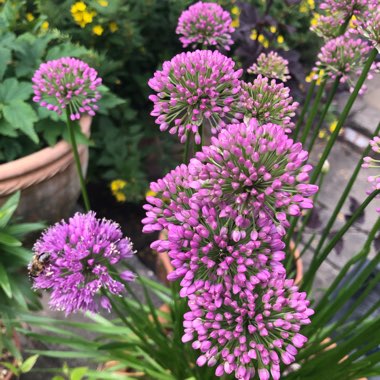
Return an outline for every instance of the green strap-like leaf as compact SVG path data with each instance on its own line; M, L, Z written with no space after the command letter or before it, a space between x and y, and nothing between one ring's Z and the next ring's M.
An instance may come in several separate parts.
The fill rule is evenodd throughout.
M12 298L12 294L11 287L7 273L3 265L0 262L0 286L4 291L8 298Z

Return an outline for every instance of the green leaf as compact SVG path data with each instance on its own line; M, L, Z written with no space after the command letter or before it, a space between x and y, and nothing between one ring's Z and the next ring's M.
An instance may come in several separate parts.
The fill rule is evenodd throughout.
M3 47L0 47L0 80L2 80L8 64L11 59L11 50L7 48Z
M33 127L34 123L38 120L36 113L30 105L20 100L16 100L10 104L4 106L3 111L4 116L7 121L15 127L19 129L25 133L33 142L38 143L39 139Z
M34 366L36 362L39 357L39 355L35 355L31 356L27 359L21 364L20 369L22 373L26 373L30 371Z
M33 91L31 83L27 82L20 82L15 78L8 78L1 83L0 88L0 103L7 104L12 103L17 100L23 101L28 100Z
M85 375L86 375L88 371L88 367L79 367L72 370L70 376L70 380L82 380Z
M53 377L52 380L65 380L65 378L64 377L60 375L57 375Z
M4 136L11 137L17 137L18 135L16 128L9 123L5 120L4 119L0 119L0 134Z
M12 294L11 287L7 273L2 263L0 263L0 286L4 291L8 298L12 298Z
M13 374L17 376L19 371L18 370L13 364L6 362L0 362L0 365L6 368L12 372Z
M20 192L18 191L9 198L7 200L1 207L0 210L0 228L4 228L8 223L18 205L20 197Z
M17 247L21 246L22 244L21 242L12 236L6 233L2 232L0 232L0 244L3 244L8 246Z

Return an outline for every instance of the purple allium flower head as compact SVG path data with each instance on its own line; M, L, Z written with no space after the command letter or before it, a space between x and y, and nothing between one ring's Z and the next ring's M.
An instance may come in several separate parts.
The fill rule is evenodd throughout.
M368 15L368 7L374 4L379 0L325 0L320 4L320 8L326 11L331 14L339 14L342 20L349 18L354 15L355 16Z
M380 53L380 3L376 0L375 1L376 4L372 4L369 8L369 14L365 17L359 17L357 23L357 33L360 34L369 40Z
M368 181L371 185L371 189L367 192L370 193L373 191L380 190L380 159L373 158L368 156L363 159L364 163L363 161L362 167L364 168L368 168L377 170L377 173L368 177ZM376 153L374 154L380 154L380 136L376 136L373 140L370 141L370 145L372 146L372 150ZM380 213L380 209L379 207L376 211Z
M257 62L252 65L247 71L248 73L257 75L261 74L262 76L274 79L278 79L285 82L291 78L289 74L288 65L288 61L282 57L276 52L271 51L269 54L261 53L257 59Z
M101 86L102 80L97 75L97 71L90 67L84 62L75 58L65 57L47 62L40 65L39 69L35 73L32 79L33 83L34 95L33 100L49 110L55 111L60 115L62 111L68 109L72 120L79 119L81 113L86 113L93 116L98 108L96 102L102 97L96 87Z
M234 31L230 14L219 5L215 3L212 3L199 1L195 4L190 6L187 10L183 11L178 21L178 25L176 31L177 34L181 35L180 40L185 48L191 45L194 49L198 44L206 47L215 46L229 50L233 42L231 35Z
M184 209L175 213L176 220L168 225L168 240L159 240L153 243L151 247L159 252L167 251L175 270L168 276L168 280L176 280L182 278L180 295L184 297L203 287L206 280L220 284L226 276L230 276L234 282L233 291L238 292L252 275L265 276L270 272L286 273L281 263L285 256L284 245L273 221L264 214L257 213L253 218L245 218L239 215L229 206L200 204L195 207Z
M283 126L286 130L286 132L290 132L294 125L291 119L295 114L295 111L299 105L297 102L293 102L293 98L289 95L290 91L289 87L284 87L284 83L277 83L274 79L269 82L268 78L259 75L252 83L241 82L242 89L241 102L241 112L245 114L245 117L257 119L260 124L273 123Z
M338 37L341 33L342 22L344 24L344 18L329 14L327 15L319 15L314 18L315 24L311 25L310 30L317 34L317 35L325 40L329 40Z
M160 125L161 132L168 129L171 134L178 134L181 144L185 142L189 133L194 133L197 145L202 140L199 131L199 127L206 122L211 126L211 131L214 135L224 126L226 121L235 121L244 117L238 110L236 104L239 98L240 86L239 78L242 74L242 70L234 71L234 61L216 51L197 51L184 53L177 55L170 61L164 62L162 70L155 72L154 77L149 80L148 84L157 94L149 97L154 103L154 108L151 115L156 117L156 123Z
M353 31L350 29L343 35L329 41L322 47L316 63L317 67L315 70L323 69L325 73L329 78L334 79L341 75L341 83L349 82L348 83L352 89L353 87L353 82L352 77L356 78L356 75L360 73L365 63L367 55L371 49L371 47L369 43L359 38L353 38ZM370 74L368 78L370 79L372 75ZM361 92L365 91L364 87Z
M304 165L308 157L308 153L302 149L302 144L294 142L285 132L281 126L273 124L267 124L259 126L255 119L251 119L249 123L233 124L223 129L217 137L211 137L211 146L204 146L189 163L189 173L194 177L199 178L199 181L190 183L190 187L199 188L194 198L202 198L214 204L220 203L220 199L238 211L240 215L253 215L256 210L260 210L275 218L284 226L288 225L286 215L299 216L302 209L308 209L313 207L313 202L309 197L319 189L316 185L307 184L309 177L308 172L312 169L312 165Z
M109 268L132 256L134 253L131 241L127 238L123 238L119 225L105 219L97 219L93 211L86 214L76 213L68 222L62 221L47 229L39 240L35 243L33 250L37 261L43 254L45 258L45 269L34 278L34 288L51 290L50 306L54 309L65 311L66 315L80 310L85 311L97 312L100 306L110 311L110 303L101 294L101 289L115 295L120 295L124 290L124 285L114 278ZM125 280L131 281L134 277L132 272L126 271L119 275Z
M287 280L284 275L276 274L269 275L265 278L260 279L253 275L246 283L246 288L235 294L231 283L227 281L223 284L211 284L205 281L204 288L189 296L188 304L191 311L184 314L184 334L182 338L183 343L192 341L192 347L201 351L201 355L197 358L197 365L216 366L215 374L219 377L225 374L234 374L236 379L252 380L257 373L259 379L264 380L269 379L271 374L274 380L280 379L280 366L281 362L288 365L294 362L298 349L303 347L308 339L299 332L302 326L310 323L309 317L315 312L309 308L309 303L304 292L299 292L293 280Z

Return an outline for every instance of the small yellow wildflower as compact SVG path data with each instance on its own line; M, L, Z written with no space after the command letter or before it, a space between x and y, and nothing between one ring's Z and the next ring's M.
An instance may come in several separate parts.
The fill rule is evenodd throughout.
M82 18L83 22L87 23L91 23L93 20L93 18L96 14L96 12L83 12Z
M126 200L126 196L122 190L126 187L127 183L126 181L120 179L116 179L111 182L110 187L113 195L119 203L120 202L125 202Z
M157 194L157 193L151 190L148 190L145 195L146 197L151 196L156 196Z
M240 22L239 18L235 18L237 19L233 19L231 23L232 27L237 28L240 26Z
M277 42L280 44L283 44L284 42L284 37L281 35L280 34L277 38Z
M270 41L266 40L262 43L265 48L268 48L269 46L269 42Z
M250 39L255 40L257 39L258 35L256 30L254 29L253 29L250 35Z
M44 21L41 25L41 30L43 31L47 31L49 27L49 23L48 21Z
M85 11L87 7L85 3L81 1L79 1L72 5L71 9L71 13L74 13L81 12Z
M263 43L265 40L265 36L261 34L260 34L257 39L260 43Z
M119 29L117 23L113 21L112 20L109 24L109 29L111 32L112 33L116 32Z
M325 130L320 130L322 131L319 131L318 137L322 139L324 139L327 135L327 134Z
M354 29L357 27L356 21L357 19L355 15L353 15L350 20L349 23L348 27Z
M98 4L103 7L107 7L109 4L110 3L106 0L98 0Z
M320 16L318 13L313 13L313 16L310 22L310 25L314 27L318 25L319 20Z
M236 6L233 6L231 10L231 13L234 15L239 16L241 12L240 8Z
M104 28L100 25L95 25L92 29L92 31L95 35L100 36L103 34L104 30Z
M337 120L336 120L332 122L329 127L330 132L333 133L336 129L338 122Z
M277 30L276 26L272 25L271 25L269 29L270 29L270 32L274 34L275 32L276 34Z
M313 80L315 75L316 75L316 72L315 71L311 71L305 78L305 80L308 84L309 83Z
M27 21L31 22L32 21L35 19L34 15L31 13L26 13L26 17Z
M88 24L92 22L94 17L96 16L96 12L94 11L89 11L87 10L87 6L84 2L80 1L72 5L71 9L70 10L73 18L78 25L82 28L83 28Z
M318 77L316 81L316 85L319 86L321 84L324 77L325 71L322 69L321 69L318 74Z

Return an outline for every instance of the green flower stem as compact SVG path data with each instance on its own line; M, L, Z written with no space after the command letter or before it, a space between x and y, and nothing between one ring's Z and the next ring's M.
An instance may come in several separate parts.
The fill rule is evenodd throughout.
M195 144L195 153L201 151L202 149L203 144L204 140L203 133L203 125L200 125L199 128L199 133L201 137L201 141L200 144Z
M316 183L318 177L321 171L323 164L328 157L331 150L336 140L343 125L344 124L353 105L372 65L377 55L377 49L374 48L370 53L364 66L361 74L356 84L354 89L349 98L339 118L336 129L335 129L328 142L317 165L312 174L310 181L310 183Z
M78 148L75 136L74 127L73 123L70 118L70 113L67 109L66 116L68 129L70 137L71 144L75 162L80 182L80 185L85 208L87 212L91 209L87 191L86 188L82 170L80 159L78 151Z
M345 188L326 226L323 231L321 238L319 241L315 251L315 256L318 255L331 229L335 222L337 217L345 202L354 184L361 169L364 157L368 156L368 155L371 150L371 145L368 145L366 149L363 152L352 174L350 179ZM373 136L377 136L380 132L380 124L379 122Z
M318 122L317 126L314 131L311 139L308 146L308 150L310 153L312 149L319 132L322 126L326 116L332 103L333 98L334 98L340 83L341 76L338 76L335 80L329 93L328 98L326 101L326 103Z
M311 264L309 269L304 277L302 284L302 288L306 291L309 291L318 269L338 242L344 235L374 198L380 194L380 189L372 192L360 206L355 211L349 220L345 224L330 241L323 251L318 256L314 255L315 258Z
M184 152L184 157L183 159L185 164L187 164L189 162L190 146L190 141L189 134L187 134L187 138L185 143Z
M297 138L302 124L306 113L313 95L316 84L316 80L313 80L310 85L307 92L304 105L303 105L301 113L296 124L295 131L294 129L293 136L294 140L298 139Z
M302 134L300 140L303 145L306 141L313 123L315 119L318 112L319 107L324 91L327 82L328 81L324 80L323 81L319 87L319 88L316 95L313 106L309 115L306 121L306 124Z

